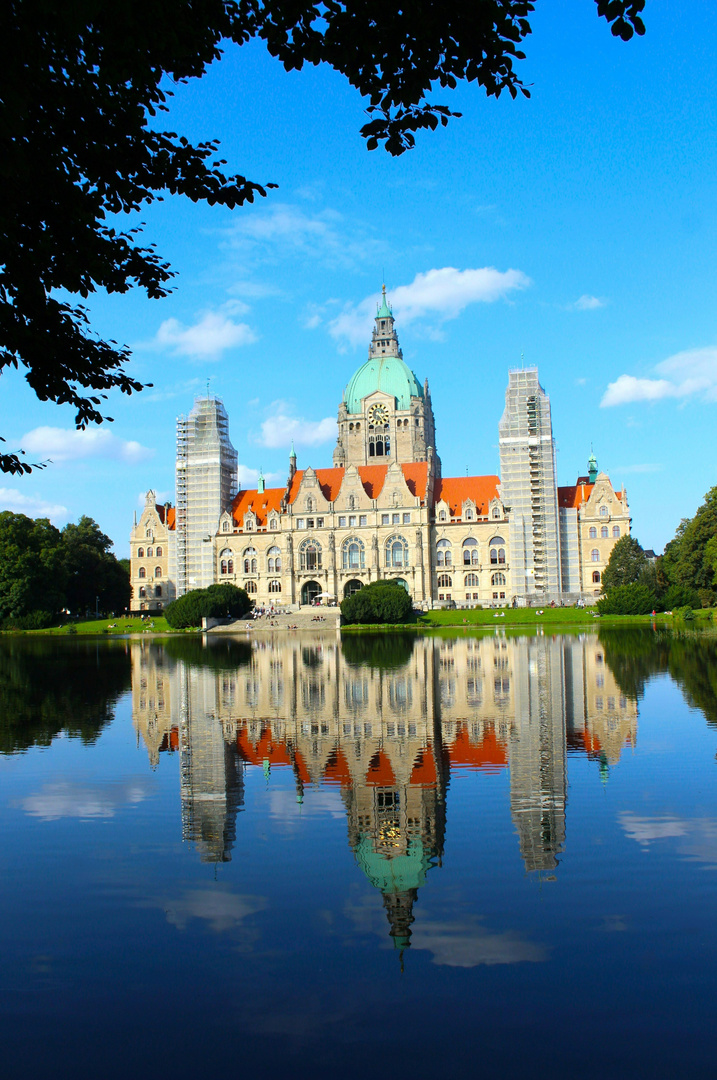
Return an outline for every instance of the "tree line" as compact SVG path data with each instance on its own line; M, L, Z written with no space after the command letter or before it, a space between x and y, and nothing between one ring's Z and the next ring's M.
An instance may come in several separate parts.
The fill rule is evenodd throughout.
M686 518L681 521L674 538L668 543L662 556L653 561L649 560L635 536L624 536L615 544L602 578L603 596L598 602L598 610L603 614L641 614L653 611L680 610L684 613L703 607L717 606L717 485L709 491L693 518Z
M130 601L129 560L118 560L111 551L113 544L91 517L82 516L77 524L68 523L61 531L46 518L33 519L24 515L5 511L0 514L0 628L39 629L53 624L64 613L77 617L96 611L117 613L126 610Z

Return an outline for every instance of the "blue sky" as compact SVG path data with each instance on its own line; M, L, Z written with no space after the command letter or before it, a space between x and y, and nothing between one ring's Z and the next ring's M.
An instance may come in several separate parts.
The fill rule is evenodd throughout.
M108 403L115 422L77 436L71 408L38 403L18 372L3 374L3 432L9 445L54 463L29 478L0 478L0 507L51 518L58 526L87 512L113 538L118 555L127 555L132 516L148 486L173 500L175 420L208 385L226 404L244 486L251 486L261 466L271 483L284 483L293 436L300 466L330 466L337 408L344 386L366 355L373 308L385 277L405 358L420 380L429 377L444 476L498 472L497 433L510 366L536 365L551 400L561 485L585 470L590 444L615 485L627 487L635 536L659 551L717 481L712 453L717 398L715 97L717 32L710 3L647 0L647 36L622 44L596 16L593 0L540 0L520 74L533 87L531 100L488 100L475 85L432 95L464 114L441 131L419 135L417 148L395 160L381 150L368 153L359 134L365 103L345 81L326 68L286 74L258 43L229 50L207 77L177 90L166 126L197 139L219 137L229 169L280 187L252 206L231 212L171 198L141 214L146 234L178 273L173 294L159 302L141 296L94 297L90 306L96 330L134 348L131 373L154 388Z

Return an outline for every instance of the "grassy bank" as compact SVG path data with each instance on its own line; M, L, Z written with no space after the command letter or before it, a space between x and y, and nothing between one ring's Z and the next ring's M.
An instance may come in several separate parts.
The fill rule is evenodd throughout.
M154 616L150 619L143 620L139 617L88 620L83 622L69 622L59 626L41 630L25 631L8 631L12 633L24 633L32 635L51 635L55 636L78 635L90 636L99 635L112 635L142 633L148 632L155 633L176 633L168 625L165 618L161 616Z
M679 626L697 628L713 624L715 614L713 608L695 612L695 619L686 623L668 614L624 616L616 615L595 617L594 609L548 608L543 609L527 608L492 610L494 609L436 610L418 615L414 621L394 626L367 626L347 625L342 627L342 631L357 632L368 632L391 629L395 630L485 627L517 627L525 629L538 626L573 627L594 627L600 625L620 626L649 625L653 623L667 627Z

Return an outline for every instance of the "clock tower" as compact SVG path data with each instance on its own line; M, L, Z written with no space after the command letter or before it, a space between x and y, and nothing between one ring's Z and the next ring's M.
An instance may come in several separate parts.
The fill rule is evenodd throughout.
M334 466L361 465L417 462L429 460L429 447L435 451L435 425L427 379L422 388L414 374L404 361L395 328L395 322L384 285L381 302L378 307L367 360L353 375L346 388L338 413L338 438L333 457ZM440 463L435 458L436 470L440 472Z

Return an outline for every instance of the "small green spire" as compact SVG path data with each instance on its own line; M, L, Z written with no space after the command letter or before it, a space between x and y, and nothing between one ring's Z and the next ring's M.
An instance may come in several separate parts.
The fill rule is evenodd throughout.
M383 283L382 290L382 302L377 312L377 318L393 318L392 311L388 303L386 296L386 287Z
M597 460L592 450L592 443L591 446L591 453L588 462L588 474L589 482L594 484L598 474L598 465Z
M294 441L292 438L290 456L292 458L296 458L296 453L294 445Z
M262 494L265 490L265 479L263 474L263 470L264 469L260 468L260 474L259 474L257 491Z

